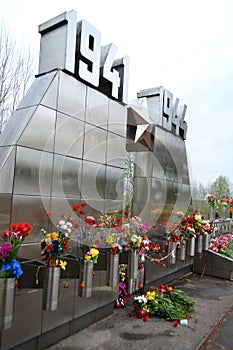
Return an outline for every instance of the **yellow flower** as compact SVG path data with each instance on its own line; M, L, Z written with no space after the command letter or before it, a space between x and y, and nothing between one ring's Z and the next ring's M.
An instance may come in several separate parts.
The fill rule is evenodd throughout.
M58 237L59 236L57 232L53 232L52 234L51 232L51 238L52 240L56 240Z
M91 255L85 254L84 260L85 258L85 260L89 260L93 257Z
M106 242L106 243L111 244L113 243L113 238L110 234L108 237L107 235Z
M155 295L156 295L155 291L150 292L152 291L148 291L146 294L148 300L154 300L155 299Z
M91 248L90 251L92 254L92 256L93 258L99 255L99 251L95 248Z
M59 262L60 267L64 270L66 270L66 268L67 262L65 261L60 260L60 264Z

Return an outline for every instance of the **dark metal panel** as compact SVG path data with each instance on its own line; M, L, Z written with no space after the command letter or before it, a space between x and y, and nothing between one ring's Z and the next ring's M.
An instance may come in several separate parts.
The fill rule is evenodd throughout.
M113 101L109 101L109 107L108 126L108 130L119 135L123 137L126 137L127 117L127 108L124 106L120 104Z
M123 138L119 136L112 133L108 132L107 147L107 164L123 168L127 167L126 166L126 161L128 153L126 150L125 144L126 140Z
M1 178L0 185L0 193L12 193L13 187L14 166L15 164L15 148L11 147L0 147L0 180Z
M25 108L26 107L38 105L49 88L51 83L52 83L54 78L56 77L58 73L57 71L52 71L54 72L47 73L47 74L36 78L32 83L32 84L20 104L18 108L19 109ZM52 108L52 104L50 107Z
M55 145L55 153L59 153L67 156L71 156L79 158L82 158L83 152L84 127L84 123L77 119L66 116L64 114L58 113L57 120L56 128Z
M84 120L85 108L86 91L87 87L82 83L73 77L68 75L63 72L60 72L60 81L58 101L58 111L69 115L81 120Z
M37 149L45 151L53 151L54 147L54 143L55 123L56 114L55 110L43 106L39 106L32 117L26 128L22 134L19 140L19 145Z
M83 158L87 160L97 162L104 163L106 162L107 140L107 131L104 130L87 124L85 126L84 151L84 153Z
M39 337L38 345L36 350L41 349L39 350L45 349L63 339L70 335L70 324L68 323L66 323L47 332L41 335L40 339ZM32 350L34 349L30 349L28 350Z
M82 183L81 186L82 197L86 200L92 199L99 200L104 199L105 197L106 175L106 166L102 164L95 163L93 162L83 161Z
M15 303L14 316L13 323L12 327L4 331L2 335L2 343L3 349L8 349L12 347L27 341L34 337L39 336L41 332L42 314L41 304L42 304L42 289L20 289L16 290ZM22 316L25 321L26 322L22 322Z
M105 129L107 128L108 116L108 109L109 99L103 94L91 88L87 87L87 95L86 116L86 122Z
M74 198L80 197L81 185L82 164L82 160L63 156L59 155L55 155L54 160L53 180L52 195L55 196L66 197L64 198L71 197L76 197Z
M53 156L52 154L31 149L22 147L17 147L16 160L15 173L14 192L15 194L46 195L50 195L51 189L52 164Z

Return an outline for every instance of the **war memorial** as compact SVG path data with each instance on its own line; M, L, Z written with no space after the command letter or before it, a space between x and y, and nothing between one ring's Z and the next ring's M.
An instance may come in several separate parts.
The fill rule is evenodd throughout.
M111 313L119 290L119 267L124 267L127 275L126 293L133 294L142 287L158 281L165 283L191 270L195 252L189 246L183 253L176 251L176 245L166 244L168 229L179 222L181 213L185 213L191 204L191 188L185 142L187 134L187 125L185 121L186 105L162 86L140 90L133 101L128 102L128 81L130 77L130 57L117 58L117 47L112 43L102 46L100 32L85 20L77 20L77 13L73 10L61 14L40 25L39 32L41 37L38 73L28 91L0 136L1 181L0 186L0 232L8 232L9 227L18 234L23 241L17 256L23 272L19 277L15 288L10 287L14 302L9 301L1 285L1 316L1 349L43 349L63 338L78 331ZM153 254L138 267L138 249L132 249L116 254L119 242L133 246L135 240L129 241L139 230L147 234L148 242L155 242L163 248L165 258L159 258L154 245ZM51 247L47 244L52 235L62 244L57 246L56 258L51 258ZM160 266L163 260L168 268ZM58 238L56 228L60 233Z

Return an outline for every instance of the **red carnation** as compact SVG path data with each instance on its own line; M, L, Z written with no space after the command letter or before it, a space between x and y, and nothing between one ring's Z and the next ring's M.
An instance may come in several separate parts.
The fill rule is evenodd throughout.
M77 212L80 206L78 205L74 205L73 204L72 209Z

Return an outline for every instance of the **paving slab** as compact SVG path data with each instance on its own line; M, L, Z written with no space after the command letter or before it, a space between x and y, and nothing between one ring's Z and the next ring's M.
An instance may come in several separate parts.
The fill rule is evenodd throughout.
M229 319L229 323L225 323L221 322L225 315L229 314L233 306L233 281L191 273L180 278L168 284L183 291L185 295L195 301L195 311L192 318L188 319L188 325L179 325L175 328L172 322L167 321L156 318L149 318L146 323L142 319L138 319L134 316L132 295L125 307L121 309L114 309L111 315L70 336L47 348L47 350L82 350L87 349L110 350L129 349L140 350L144 349L151 350L165 350L170 349L181 350L228 349L228 347L222 348L213 348L210 344L211 339L210 335L215 331L217 326L221 327L225 326L225 335L220 335L225 337L226 346L230 345L233 350L232 336L230 332L233 320L233 316Z

